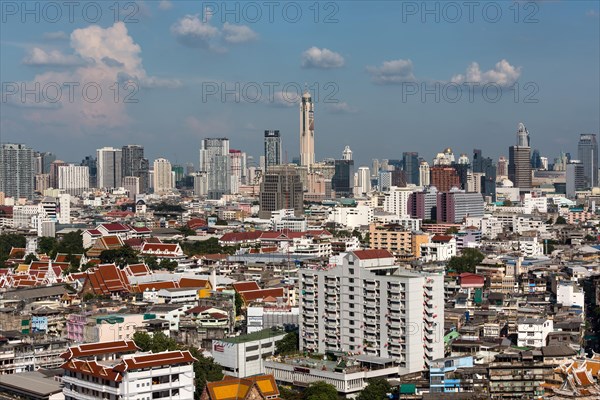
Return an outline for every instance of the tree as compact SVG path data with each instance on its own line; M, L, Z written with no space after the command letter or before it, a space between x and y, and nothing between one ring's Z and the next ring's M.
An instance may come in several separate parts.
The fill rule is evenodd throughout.
M49 255L56 246L57 244L57 239L53 237L40 237L38 240L38 252L40 253Z
M83 297L83 301L86 302L88 302L94 299L95 297L96 296L92 293L86 293Z
M242 296L237 292L235 292L235 305L236 315L241 315L242 313L242 308L244 304Z
M177 350L178 348L177 342L173 339L167 336L161 332L156 332L151 336L145 332L135 332L133 338L133 339L137 346L143 351L150 351L154 353Z
M392 388L388 381L384 378L373 378L368 381L367 386L363 389L359 395L358 394L357 400L383 400L388 398L387 394L391 392Z
M178 265L177 261L171 260L165 258L164 260L163 258L159 264L160 268L163 269L171 271L174 271L178 266Z
M336 389L336 387L323 381L318 381L309 385L305 390L303 394L303 400L340 400Z
M295 332L290 332L285 335L284 338L276 343L276 349L275 354L292 354L297 352L299 348L299 336L297 331L293 331Z
M39 261L35 254L31 253L25 257L24 262L25 264L29 264L33 261Z
M151 270L156 270L160 268L157 259L157 257L153 256L148 256L144 258L144 262L148 267Z
M12 248L26 248L26 240L25 236L21 235L13 234L4 234L0 236L0 265L4 265L4 263L8 258Z
M454 234L458 233L458 228L456 227L452 227L448 228L445 232L446 235Z
M223 379L222 367L211 358L204 357L198 349L193 347L188 347L187 349L196 360L194 363L195 383L196 391L196 398L199 398L202 393L207 382L219 381Z
M184 236L185 237L196 235L196 231L195 231L188 226L186 225L183 226L178 228L177 228Z
M115 263L118 267L123 267L129 264L134 264L138 262L138 258L136 253L134 249L127 245L126 245L118 249L105 250L101 252L99 258L102 263L106 264Z
M449 261L447 265L447 269L456 271L458 273L469 272L474 273L476 267L485 257L479 250L471 248L467 248L462 250L461 256L452 257Z
M279 386L280 395L281 399L286 400L303 400L303 394L295 390L288 388L284 386Z
M555 225L562 225L567 224L567 222L565 218L561 216L557 217L557 218L555 222Z

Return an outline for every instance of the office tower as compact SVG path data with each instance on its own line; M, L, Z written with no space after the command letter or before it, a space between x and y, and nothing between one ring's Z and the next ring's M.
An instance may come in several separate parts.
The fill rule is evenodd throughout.
M122 150L110 147L106 147L97 150L97 187L103 189L108 189L120 187L122 183Z
M481 164L482 160L482 151L479 149L474 149L473 152L472 166L472 170L474 173L483 172L482 169L483 169Z
M65 166L68 164L61 160L54 160L50 165L50 169L49 173L50 177L50 187L55 189L58 188L58 173L59 167Z
M225 138L207 138L202 140L200 151L200 166L199 171L207 173L208 185L208 192L207 194L210 199L220 199L225 194L229 194L231 189L229 146L229 139Z
M207 196L208 192L208 175L206 171L197 172L192 174L193 178L193 187L194 195L199 196Z
M420 162L419 167L419 186L429 186L430 184L430 168L429 164L425 161L424 160Z
M444 356L443 326L444 322L444 291L442 275L409 272L397 266L393 255L386 250L371 249L351 251L341 256L332 267L320 269L306 268L298 270L300 299L299 322L300 351L322 354L330 352L336 354L360 354L368 359L391 358L399 361L399 374L418 373L427 369L430 362Z
M463 223L466 217L483 217L484 213L484 200L481 193L470 193L460 190L455 190L448 192L438 193L437 200L437 223Z
M44 191L50 187L50 175L48 174L39 174L35 175L35 185L34 190L42 195Z
M459 184L458 188L466 191L468 178L468 173L470 170L470 164L465 162L464 158L462 163L456 163L451 166L456 170L456 171L459 178Z
M195 168L193 163L186 163L185 170L185 174L189 176L193 174L195 172Z
M403 158L402 163L405 176L407 183L412 184L419 185L419 174L420 174L419 170L420 164L418 154L417 152L403 152Z
M394 171L390 171L391 177L391 186L402 187L406 187L407 185L407 180L406 176L405 171L401 170L392 170Z
M497 165L497 175L500 176L508 176L508 161L504 156L500 156Z
M517 187L523 190L529 190L532 186L532 172L530 156L530 141L529 134L523 123L520 123L518 127L517 136L517 145L509 147L508 177L513 183L514 187Z
M87 166L89 170L90 182L88 187L93 188L97 187L97 159L92 156L86 156L79 165L83 166Z
M34 188L33 159L33 150L22 144L1 144L0 151L0 192L3 192L6 197L12 197L16 199L23 198L33 198Z
M230 149L229 151L230 181L231 179L230 188L230 193L239 193L239 189L240 185L245 184L247 175L247 162L246 153L239 150Z
M264 148L265 168L268 168L272 166L281 164L281 157L282 149L280 131L278 130L264 130Z
M495 201L496 197L496 190L497 168L490 157L482 159L482 171L484 175L481 178L481 193L485 196L490 196L492 201Z
M377 177L380 167L380 163L378 159L373 159L372 162L372 166L371 173L373 177Z
M173 186L176 187L180 187L184 182L185 173L184 166L179 164L176 164L172 166L172 171L174 174L174 179Z
M586 187L594 187L598 185L598 146L596 136L595 134L581 134L578 145L578 157L583 165L585 182Z
M295 167L287 166L274 166L264 175L260 186L259 211L259 218L266 219L270 219L272 211L277 211L283 209L293 209L296 217L303 216L303 205L304 197L303 186L300 177Z
M164 194L170 192L174 186L173 184L172 169L171 163L167 159L159 158L154 161L153 166L153 182L154 192L160 194Z
M542 165L541 164L541 160L540 153L538 149L534 149L536 150L533 150L531 158L531 165L533 169L538 170L536 169L541 169Z
M352 159L352 152L348 146L346 146L342 154L342 159L334 161L335 172L331 180L331 187L337 197L350 197L353 193L354 162Z
M140 178L140 193L144 193L147 192L149 181L148 183L149 178L148 174L149 168L149 161L144 156L144 147L140 145L127 145L122 147L122 177L134 176Z
M452 149L451 148L447 148L442 152L437 154L433 161L433 165L436 166L447 166L451 165L456 162L455 161L455 157Z
M430 168L430 185L436 187L439 192L448 192L452 187L460 188L461 183L459 175L456 169L452 167L448 166L435 166Z
M577 191L583 190L587 187L587 181L585 175L585 165L579 160L571 160L566 166L566 195L571 198L575 197Z
M303 94L300 106L300 166L310 167L315 161L314 138L314 105L310 94L307 91Z
M397 187L393 186L385 196L384 201L383 207L384 211L397 215L401 218L405 218L409 217L409 197L414 191L416 187L415 186L405 187Z
M32 154L33 170L33 172L34 176L38 175L43 174L43 166L42 153L34 151Z
M49 174L50 172L50 167L52 163L52 162L56 161L56 155L50 152L42 152L44 153L40 153L41 161L41 172L39 173Z
M437 218L437 199L438 191L434 186L419 192L414 192L410 194L408 203L409 213L412 218L416 218L424 220L435 221Z
M85 191L89 189L89 168L85 166L77 166L73 164L70 164L63 166L58 167L58 188L64 190L68 194L75 196L81 195Z
M392 172L390 171L380 170L379 174L378 175L378 190L381 192L385 192L389 191L391 186L392 186Z
M139 177L131 176L125 176L122 181L123 183L123 187L128 193L128 197L131 199L135 199L136 195L140 194L140 179Z
M371 174L368 166L362 166L358 168L357 177L357 187L355 192L355 196L366 196L371 190Z

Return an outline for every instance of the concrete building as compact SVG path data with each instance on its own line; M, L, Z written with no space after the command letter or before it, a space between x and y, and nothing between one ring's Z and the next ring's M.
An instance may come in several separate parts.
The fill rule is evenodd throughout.
M551 319L539 318L520 318L518 321L518 330L517 347L529 347L540 348L546 346L548 334L553 331L553 322Z
M307 90L302 96L300 107L300 166L309 167L315 163L314 134L314 104L310 95Z
M207 185L208 187L207 194L210 199L220 199L222 195L227 194L231 191L229 145L229 138L206 138L201 141L199 171L207 173Z
M158 194L165 194L170 192L174 188L174 184L171 163L167 159L159 158L154 161L153 166L153 182L154 192Z
M148 159L144 157L144 147L140 145L127 145L122 147L122 177L135 177L139 178L139 189L136 193L145 193L148 191L149 183L149 163Z
M330 261L331 267L327 269L314 269L304 268L299 271L300 285L300 350L322 354L329 352L344 352L398 361L400 374L422 371L430 361L442 357L444 353L443 336L444 306L442 276L408 272L395 265L393 255L385 250L359 250L337 256Z
M354 207L335 207L329 212L328 221L348 227L349 229L353 229L368 225L373 222L374 216L373 208L371 206L363 205L358 205Z
M135 176L125 176L122 181L123 183L123 188L128 192L130 200L131 199L135 199L137 194L141 194L141 187L140 178Z
M282 148L280 132L279 130L264 130L264 148L265 166L265 170L267 170L272 166L281 164L281 160Z
M588 188L598 186L598 146L596 136L595 134L581 134L578 144L578 157L583 165L584 187Z
M530 152L531 152L529 134L524 125L521 122L518 127L517 136L517 146L509 146L508 179L512 181L515 187L517 187L522 190L529 190L532 186L532 172Z
M416 189L415 185L411 185L407 187L400 187L392 186L389 191L385 196L383 207L384 211L394 214L402 218L409 218L409 199L411 195Z
M89 175L89 168L86 166L77 166L73 164L69 164L64 166L60 166L58 169L58 189L64 190L68 194L75 196L81 195L85 191L89 190L89 184L90 180Z
M274 354L276 347L276 343L284 338L286 332L282 330L272 329L267 329L260 331L235 337L218 340L213 340L212 345L211 353L214 359L223 369L224 374L241 378L265 373L264 362L265 358Z
M4 193L5 197L12 197L16 199L23 198L30 199L34 194L33 153L31 149L22 144L1 144L0 149L0 192Z
M97 150L97 184L99 188L106 189L121 187L122 182L122 150L110 147L106 147Z
M437 199L437 222L460 223L468 217L483 217L484 213L484 207L485 203L481 193L469 193L459 190L455 190L447 193L439 193Z
M572 198L576 197L576 192L579 191L584 190L587 186L588 179L585 175L585 165L579 160L571 160L566 166L566 193L567 197Z
M284 209L294 209L294 215L298 217L303 216L303 192L302 183L299 175L293 166L281 166L276 168L272 167L270 171L264 175L260 189L260 198L259 203L260 207L259 214L259 218L269 219L273 211Z
M356 178L355 197L359 197L366 196L371 190L371 175L369 167L364 166L360 166L358 170Z
M456 169L452 167L446 166L435 166L430 169L430 185L436 187L439 192L446 192L450 191L453 187L460 188L460 178L458 173Z

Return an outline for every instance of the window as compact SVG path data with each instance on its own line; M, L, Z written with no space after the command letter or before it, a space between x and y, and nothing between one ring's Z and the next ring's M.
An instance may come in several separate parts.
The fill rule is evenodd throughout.
M246 349L246 351L251 352L249 351L254 351L259 349L259 346L257 345L253 345L255 346L248 346Z
M254 361L259 359L259 356L257 355L253 356L246 357L246 362Z

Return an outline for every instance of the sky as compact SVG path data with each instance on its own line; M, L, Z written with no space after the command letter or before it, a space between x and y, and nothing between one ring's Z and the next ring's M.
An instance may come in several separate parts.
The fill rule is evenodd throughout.
M231 148L243 150L257 159L263 153L263 130L280 130L288 162L299 154L299 111L297 100L306 87L315 101L315 159L340 158L345 145L351 146L356 165L370 165L372 158L398 159L406 151L418 151L427 161L447 147L471 157L473 148L480 148L487 157L508 156L508 147L516 142L517 123L523 122L530 132L531 145L552 161L562 150L575 156L579 134L600 132L600 7L597 1L434 2L356 1L330 2L233 2L171 1L27 2L2 0L0 4L0 79L1 83L0 141L24 143L39 151L50 151L66 162L77 162L101 147L143 144L150 160L163 156L173 163L198 163L198 150L202 137L229 137Z

